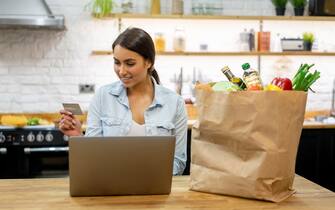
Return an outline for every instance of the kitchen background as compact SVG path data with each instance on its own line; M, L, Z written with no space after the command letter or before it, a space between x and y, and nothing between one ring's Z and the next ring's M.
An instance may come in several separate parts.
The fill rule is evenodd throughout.
M86 111L93 93L79 93L79 84L94 84L96 89L103 85L117 80L113 70L113 60L111 55L92 55L92 50L110 50L113 41L118 33L119 23L117 19L94 19L85 7L89 1L79 0L46 0L54 14L65 14L66 26L65 31L18 29L0 29L0 112L4 113L19 112L56 112L61 109L61 102L78 102ZM174 34L176 28L183 28L186 40L186 51L200 51L200 45L207 45L207 51L223 51L236 52L241 51L240 34L245 29L259 31L259 20L193 19L169 19L123 18L121 22L121 31L130 26L140 27L146 30L154 37L157 32L163 33L166 40L166 51L172 51L172 42ZM219 69L228 64L237 76L242 76L241 64L248 61L254 68L258 68L258 57L249 55L237 56L162 56L157 56L156 67L164 86L175 89L174 82L182 67L184 75L184 88L182 92L186 98L191 94L193 76L203 81L217 81L226 79ZM261 73L264 83L268 83L274 76L283 76L292 77L301 63L316 63L315 69L321 70L321 78L312 86L316 93L309 92L307 110L329 110L332 102L333 81L335 77L334 64L334 57L330 56L261 56L260 63ZM316 38L312 51L329 52L335 52L335 42L333 38L335 34L333 21L309 21L265 20L263 27L263 31L270 31L272 39L277 37L287 37L292 38L301 37L303 32L313 32ZM226 0L198 1L184 0L184 14L191 14L195 2L200 5L204 2L212 2L215 14L230 15L275 15L274 7L270 0ZM131 12L142 13L150 13L150 1L132 0ZM161 12L168 15L171 11L171 0L161 0ZM118 0L113 11L122 12L121 4L125 1ZM294 15L292 6L287 4L286 15Z

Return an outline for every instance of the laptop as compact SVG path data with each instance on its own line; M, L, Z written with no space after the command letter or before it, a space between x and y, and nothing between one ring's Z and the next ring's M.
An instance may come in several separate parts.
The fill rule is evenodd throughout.
M118 195L140 195L169 194L171 190L175 144L175 136L124 136L120 137L69 137L69 166L70 196L95 196Z

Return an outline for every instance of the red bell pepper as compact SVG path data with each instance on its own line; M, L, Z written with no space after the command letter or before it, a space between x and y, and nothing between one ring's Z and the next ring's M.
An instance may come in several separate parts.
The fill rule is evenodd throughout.
M273 79L271 83L271 84L275 85L279 87L283 90L292 90L292 83L290 79L288 78L283 78L277 77Z

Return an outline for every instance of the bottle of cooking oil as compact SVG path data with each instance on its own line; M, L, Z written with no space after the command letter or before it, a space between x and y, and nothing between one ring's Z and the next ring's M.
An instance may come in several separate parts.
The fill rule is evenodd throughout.
M263 88L262 82L258 71L252 68L250 68L250 64L248 63L244 63L242 66L243 71L244 69L243 79L247 87L247 90L262 90Z
M165 44L166 46L164 35L163 37L163 33L156 33L155 35L154 44L155 42L155 47L157 52L164 52L165 50Z
M227 77L230 82L235 84L243 90L246 89L246 85L241 78L237 77L233 74L228 66L224 66L221 70L223 74Z

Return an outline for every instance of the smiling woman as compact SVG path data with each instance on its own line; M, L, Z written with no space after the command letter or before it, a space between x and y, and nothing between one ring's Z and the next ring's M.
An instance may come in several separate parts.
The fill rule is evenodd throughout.
M113 44L114 66L114 70L120 81L104 86L98 90L93 99L88 110L86 136L139 136L143 135L150 136L157 136L172 135L176 136L176 141L173 174L178 175L182 174L186 164L187 121L185 105L183 98L172 91L160 85L159 77L154 67L155 59L155 50L153 41L149 34L143 30L138 28L129 28L119 35ZM76 136L81 135L80 131L81 123L69 112L61 109L62 118L60 122L60 129L65 135L72 136Z

